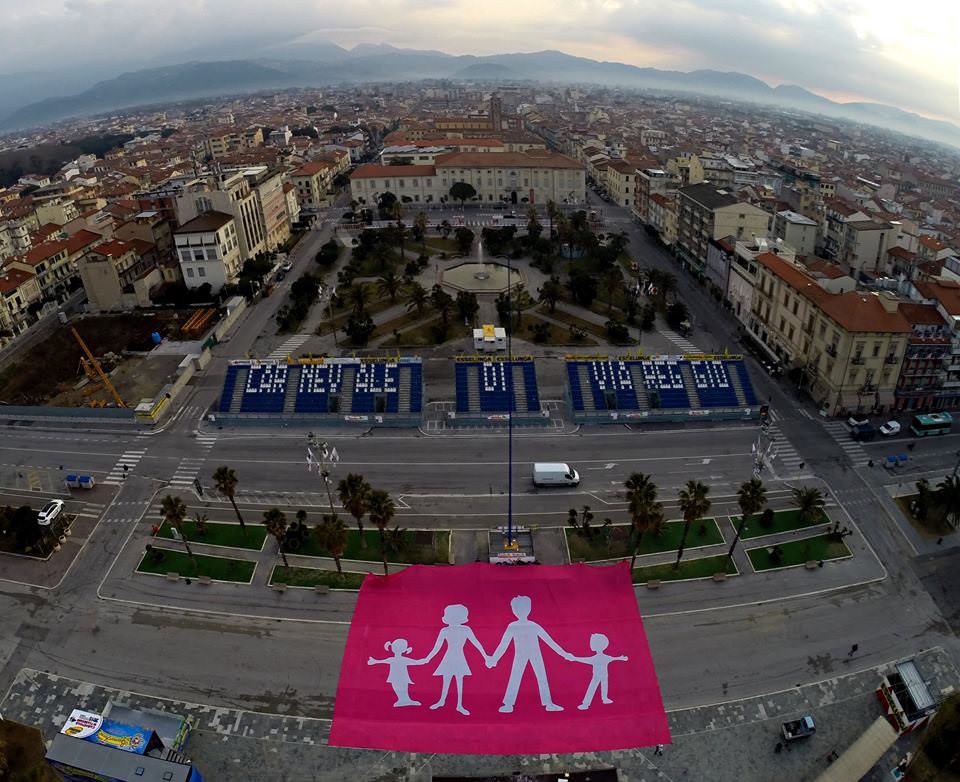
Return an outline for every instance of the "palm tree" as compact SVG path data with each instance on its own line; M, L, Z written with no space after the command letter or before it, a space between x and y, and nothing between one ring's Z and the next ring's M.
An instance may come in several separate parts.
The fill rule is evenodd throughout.
M395 514L395 505L388 492L381 490L371 490L368 499L368 508L370 520L379 530L382 558L385 576L389 574L388 568L385 532Z
M337 513L323 515L321 524L315 528L318 545L324 550L330 553L335 562L338 573L342 576L341 558L346 548L348 537L348 532L345 524Z
M227 466L221 466L213 473L213 478L217 491L227 497L230 501L236 515L241 528L241 532L245 537L245 525L235 501L235 495L238 479L235 471Z
M552 199L547 201L546 208L547 215L549 219L550 237L552 243L553 237L554 221L558 213L556 204Z
M453 299L439 284L435 284L430 295L430 299L434 307L440 315L443 326L446 327L448 323L449 315L454 303Z
M741 517L735 532L735 536L728 553L728 562L732 560L735 548L749 517L754 515L761 511L766 504L766 490L759 478L754 478L743 483L738 491L738 501Z
M696 520L703 517L709 510L711 506L711 501L708 497L709 487L700 481L694 480L689 480L684 488L679 493L679 504L683 517L684 524L676 562L674 564L674 569L678 568L680 563L691 524Z
M205 536L207 529L207 525L209 518L207 514L201 512L197 512L193 520L195 526L196 532L198 536Z
M278 549L285 567L289 566L283 546L287 528L287 522L286 515L277 508L271 508L263 513L263 519L262 523L266 526L268 533L276 539Z
M363 532L362 518L366 514L368 507L368 497L372 489L361 474L349 473L345 478L340 480L338 486L338 497L343 506L356 520L359 532L361 547L365 547L365 540Z
M952 527L957 528L960 517L960 478L955 475L948 475L937 486L937 498L944 509L944 520L948 522Z
M425 306L429 299L429 295L425 288L419 283L414 281L409 284L407 288L408 303L407 306L408 311L416 310L418 315L422 315Z
M793 488L792 492L794 505L799 512L800 521L806 525L812 525L821 520L825 501L820 490L814 487L808 487Z
M527 210L528 223L527 228L528 236L531 242L535 242L539 237L542 231L542 226L539 221L536 207L532 205Z
M424 254L426 250L426 232L428 224L428 219L426 213L420 210L415 217L413 225L414 233L419 236L421 243L421 249Z
M166 522L177 531L192 564L196 569L197 563L190 547L186 536L184 532L183 523L186 516L187 510L183 501L180 497L172 495L166 495L161 502L161 512Z
M378 291L383 295L389 296L391 303L395 303L397 294L402 289L402 280L391 268L382 274L378 279Z
M630 568L633 570L640 547L643 534L656 526L663 520L663 508L662 503L657 502L657 488L648 475L641 473L632 473L625 482L626 496L633 532L636 536Z
M358 282L354 282L347 290L349 298L352 302L354 312L358 314L364 311L368 298L368 294L366 286L362 283Z

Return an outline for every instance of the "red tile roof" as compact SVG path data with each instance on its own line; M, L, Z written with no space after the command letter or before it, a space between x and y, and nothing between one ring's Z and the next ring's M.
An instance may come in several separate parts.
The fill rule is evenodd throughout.
M311 161L303 165L291 173L290 176L294 177L313 176L326 170L332 168L332 164L327 161Z
M960 284L951 282L922 282L918 281L913 283L917 290L924 298L939 301L950 315L955 317L960 316Z
M34 273L18 269L7 268L0 270L0 294L6 295L14 292L25 282L36 277Z

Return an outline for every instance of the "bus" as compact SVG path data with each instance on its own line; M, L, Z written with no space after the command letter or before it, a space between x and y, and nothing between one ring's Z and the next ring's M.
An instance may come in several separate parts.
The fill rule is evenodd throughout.
M915 436L920 437L946 434L950 433L952 425L952 416L948 413L934 413L914 416L911 423L911 431Z

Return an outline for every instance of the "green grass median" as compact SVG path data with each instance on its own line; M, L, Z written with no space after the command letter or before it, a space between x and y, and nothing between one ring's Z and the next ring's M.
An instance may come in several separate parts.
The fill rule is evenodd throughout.
M635 568L632 573L632 581L636 584L643 584L651 580L664 581L699 579L711 578L715 573L725 573L730 576L739 574L736 565L725 555L714 556L682 560L678 568L674 570L673 563L669 563Z
M631 535L631 525L614 525L603 527L594 525L591 538L586 538L577 531L568 527L564 530L572 561L594 561L630 557L633 552L634 539ZM676 520L667 522L659 535L649 532L644 534L639 551L640 555L675 550L679 547L684 522ZM723 543L723 539L716 522L712 517L691 524L685 547L692 548Z
M763 546L745 550L753 567L757 571L802 565L809 561L824 561L848 557L853 554L842 540L838 540L826 534L787 542L774 546Z
M301 567L287 567L278 565L273 568L270 581L271 584L281 583L293 587L314 587L320 585L329 587L333 589L359 589L365 577L365 574L350 572L339 574L335 571Z
M194 554L195 564L185 552L163 549L155 546L153 555L149 552L144 554L137 568L137 572L163 575L174 572L183 577L195 578L199 576L207 576L214 580L242 583L250 583L257 563L253 562L198 554Z
M797 508L774 511L772 523L769 528L763 526L760 521L760 513L749 517L741 535L741 539L748 539L811 527L832 522L826 512L821 513L819 519L811 523L807 523L802 520ZM735 530L740 519L740 515L731 515L730 520Z
M191 521L184 521L182 525L188 542L261 551L267 533L266 528L259 524L246 524L246 533L244 534L239 524L234 523L206 522L205 531L202 535L197 529L197 525ZM169 523L164 522L158 532L156 537L173 540L173 529Z
M403 564L448 564L450 537L450 530L404 530L403 543L399 550L394 551L388 550L387 561ZM347 544L341 559L375 562L380 562L382 558L380 537L377 529L365 528L364 533L365 547L361 545L359 531L353 528L348 531ZM315 537L309 536L297 550L287 548L289 553L305 556L317 556L330 557L329 552L318 545Z

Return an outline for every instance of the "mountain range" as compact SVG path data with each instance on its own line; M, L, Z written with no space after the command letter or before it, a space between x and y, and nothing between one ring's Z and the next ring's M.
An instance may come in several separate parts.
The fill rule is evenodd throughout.
M369 82L388 82L436 79L600 84L672 92L687 92L771 104L874 125L960 148L960 127L882 104L832 101L797 85L771 86L747 74L709 70L673 71L577 57L556 50L483 56L464 55L456 56L437 51L401 49L387 44L363 44L348 50L326 41L303 41L251 49L245 59L212 59L217 53L208 51L206 57L123 73L67 95L45 95L37 85L54 83L38 74L0 75L0 106L6 106L7 116L0 116L0 129L9 130L32 127L70 117L90 115L129 107L279 88ZM32 94L33 103L23 99Z

